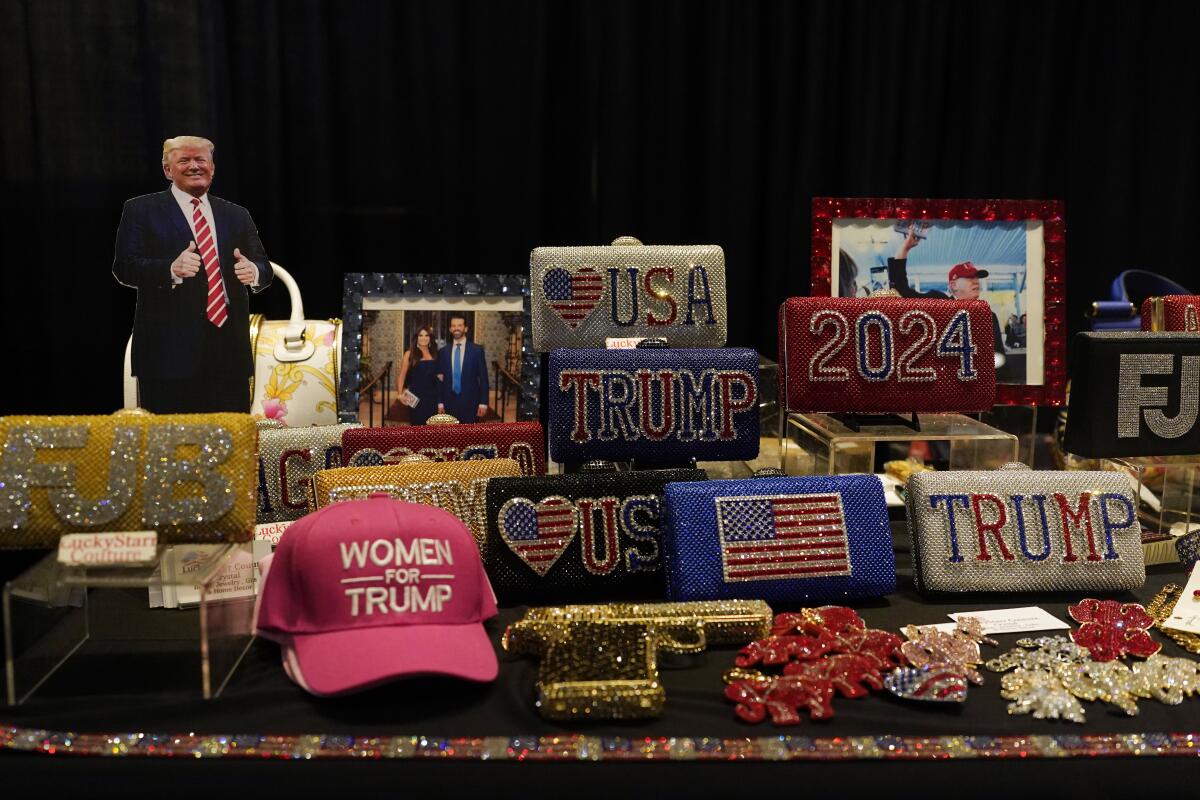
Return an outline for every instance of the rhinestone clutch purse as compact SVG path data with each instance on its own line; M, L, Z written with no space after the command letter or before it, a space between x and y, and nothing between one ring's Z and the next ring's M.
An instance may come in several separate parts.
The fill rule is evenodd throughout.
M521 474L519 466L513 459L484 459L452 462L431 462L427 460L373 467L345 467L319 471L312 476L309 488L309 503L313 511L335 502L365 498L377 493L385 493L396 499L441 508L457 516L468 526L480 547L480 552L486 559L486 490L488 480L495 477L515 477Z
M503 645L507 652L541 658L537 684L537 705L542 716L551 719L633 719L657 716L665 705L666 695L657 670L657 652L696 653L711 645L743 645L768 634L772 618L770 606L758 601L728 601L701 603L625 603L534 608L505 631Z
M539 247L532 251L530 261L532 326L534 349L545 352L558 348L603 348L607 337L663 337L674 347L723 347L726 341L727 309L724 254L720 246L645 246L632 237L622 237L609 246L563 247Z
M45 548L54 546L63 534L87 532L157 530L162 542L248 541L255 525L256 427L251 415L235 413L156 415L136 409L107 416L33 416L0 418L0 548Z
M1082 332L1074 338L1071 357L1071 388L1064 445L1068 453L1089 458L1190 455L1200 451L1200 333L1154 332Z
M1140 528L1129 478L1120 472L1033 471L1018 463L995 471L922 472L911 476L905 493L917 590L932 592L1031 592L1040 591L1111 592L1138 588L1146 581Z
M676 600L712 600L732 598L756 598L779 604L799 605L880 597L895 590L895 562L885 499L879 478L867 475L756 478L668 484L664 492L665 508L663 554L668 598Z
M705 480L704 470L680 469L558 475L530 478L495 478L487 486L487 540L485 566L500 605L533 605L569 601L576 602L629 599L659 599L663 597L660 524L663 487L669 482Z
M263 524L296 520L308 513L306 487L313 474L320 470L341 467L343 432L360 426L356 423L319 426L280 428L260 427L258 448L259 464L259 482L257 522Z
M1146 298L1141 307L1141 331L1152 331L1200 332L1200 295L1166 295Z
M373 466L396 463L411 455L422 455L434 461L456 461L493 458L510 458L517 461L523 475L544 475L546 471L545 438L542 426L537 422L521 422L501 423L495 422L462 424L452 423L376 428L360 428L347 432L343 439L343 466Z
M598 459L620 461L636 458L647 463L679 463L694 458L702 460L754 459L759 453L758 358L756 351L744 348L704 349L638 349L626 350L555 350L548 361L550 454L555 461L569 463Z
M788 299L779 310L779 351L784 372L781 387L785 409L796 412L852 412L856 413L982 411L992 407L995 391L993 314L985 302L889 297L861 298L799 297Z

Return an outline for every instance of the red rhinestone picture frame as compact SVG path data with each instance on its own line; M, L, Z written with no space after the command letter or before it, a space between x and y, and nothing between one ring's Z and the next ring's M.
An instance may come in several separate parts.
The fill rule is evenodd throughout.
M1041 339L1042 384L996 383L996 405L1035 405L1057 407L1065 404L1067 372L1066 357L1066 296L1065 225L1062 203L1057 200L861 198L817 197L812 200L812 240L810 270L812 296L830 296L832 292L834 222L840 220L950 221L954 222L1041 221L1041 269L1043 283L1041 317L1043 332ZM1031 335L1025 347L1027 353L1039 344Z

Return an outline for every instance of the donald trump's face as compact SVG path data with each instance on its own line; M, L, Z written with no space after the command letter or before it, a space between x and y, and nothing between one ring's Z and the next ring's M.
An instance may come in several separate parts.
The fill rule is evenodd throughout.
M205 147L182 146L170 152L163 167L165 176L182 191L195 197L202 197L208 190L211 185L215 169L212 158L212 153Z
M981 286L979 278L964 278L956 278L950 285L950 293L953 298L959 300L975 300L979 299L981 292Z

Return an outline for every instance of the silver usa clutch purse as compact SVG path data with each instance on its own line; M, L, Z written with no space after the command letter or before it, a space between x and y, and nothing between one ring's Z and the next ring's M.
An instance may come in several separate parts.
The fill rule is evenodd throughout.
M1117 472L1033 471L1019 463L994 471L922 472L911 476L907 488L907 509L917 590L933 592L1118 591L1141 587L1145 581L1145 568L1135 499L1128 476Z
M609 246L539 247L530 253L531 315L534 348L540 352L560 348L604 348L608 338L664 337L671 348L717 348L725 345L727 334L727 300L723 249L715 245L678 246L644 245L633 237L620 237Z

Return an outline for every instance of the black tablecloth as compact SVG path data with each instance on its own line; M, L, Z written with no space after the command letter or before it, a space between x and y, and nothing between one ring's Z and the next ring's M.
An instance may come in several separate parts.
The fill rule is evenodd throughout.
M734 662L732 649L665 658L662 667L668 702L660 718L636 723L559 724L542 720L532 705L537 662L502 654L499 680L487 686L430 677L399 682L354 696L326 700L309 696L285 678L276 645L256 640L220 699L200 700L193 649L164 654L132 653L129 643L90 642L23 706L3 709L0 721L15 726L82 732L111 732L469 736L503 736L583 733L598 736L750 737L783 734L817 737L1139 733L1200 731L1200 697L1172 707L1144 699L1138 716L1129 717L1101 703L1088 703L1086 725L1007 715L997 675L985 672L986 685L972 688L965 705L912 705L880 693L861 699L836 698L834 719L783 728L742 723L722 695L721 674ZM22 773L48 785L93 789L97 780L116 780L109 789L178 793L243 792L254 786L283 791L398 794L420 784L425 795L458 794L473 785L495 795L557 789L580 795L612 796L651 789L690 796L816 791L818 796L877 787L912 796L932 787L973 795L1107 796L1128 791L1155 794L1177 788L1187 798L1200 783L1200 758L1161 758L903 761L862 761L835 763L536 763L394 760L317 762L74 757L5 752L0 767L5 777ZM895 631L904 624L945 622L947 612L1036 604L1067 621L1066 606L1079 596L1021 595L930 602L913 592L907 554L898 548L899 591L885 599L855 606L870 626ZM129 627L170 624L196 611L144 610L144 596L129 595ZM1145 603L1166 583L1185 578L1177 566L1151 568L1144 589L1113 598ZM524 609L507 609L487 625L497 644L505 625L518 618ZM983 647L986 658L1010 648L1019 635L1001 636L999 648ZM1165 655L1188 655L1158 632Z

